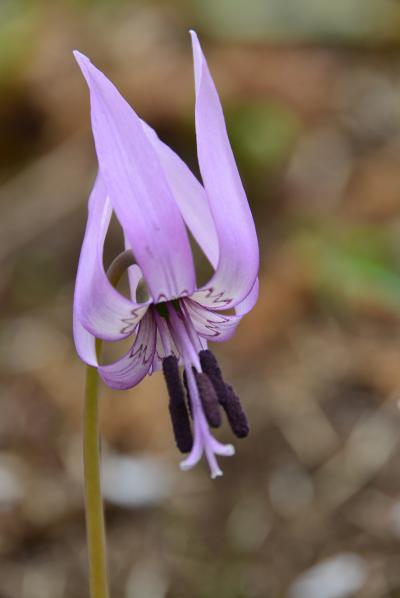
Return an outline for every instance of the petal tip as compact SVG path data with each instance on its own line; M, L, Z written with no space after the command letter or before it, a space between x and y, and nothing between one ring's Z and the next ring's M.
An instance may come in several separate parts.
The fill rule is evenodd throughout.
M91 64L91 62L88 57L83 54L77 50L73 50L73 55L75 59L85 78L87 79L89 75L89 71Z
M189 31L191 38L193 49L194 52L201 52L201 48L198 36L195 30L191 29Z
M194 30L190 30L191 39L192 43L192 47L194 67L194 72L196 93L197 93L200 85L200 81L202 74L202 69L204 58L200 44L197 34Z
M87 57L78 50L76 50L76 49L72 51L72 53L75 59L78 63L79 64L86 62L90 62L89 61L88 57Z

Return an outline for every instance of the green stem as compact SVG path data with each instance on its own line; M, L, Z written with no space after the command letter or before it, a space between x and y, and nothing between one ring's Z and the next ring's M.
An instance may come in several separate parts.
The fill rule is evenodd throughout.
M108 587L105 535L104 513L101 490L100 465L99 418L99 402L98 398L99 380L96 368L87 366L84 425L84 468L86 503L86 523L89 560L90 594L91 598L108 598L109 594Z
M99 379L96 367L87 366L85 400L84 427L84 469L86 506L86 523L89 561L90 593L91 598L109 598L106 551L104 513L101 489L100 462L99 406ZM128 267L134 263L134 259L131 250L125 250L113 262L107 272L111 284L115 287ZM97 339L96 344L97 353L100 357L101 349L101 341Z

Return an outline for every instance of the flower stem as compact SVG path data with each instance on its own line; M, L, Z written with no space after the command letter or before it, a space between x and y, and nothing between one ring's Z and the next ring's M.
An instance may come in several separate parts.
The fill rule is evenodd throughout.
M85 409L84 422L83 457L85 477L86 513L86 528L89 557L89 570L90 598L109 598L108 585L106 547L106 540L103 501L101 493L100 462L100 437L99 414L99 377L96 368L87 365L86 373ZM115 288L125 271L135 262L131 250L127 249L115 258L107 272L108 279ZM101 348L101 339L96 339L96 350L98 358L100 358Z
M90 593L91 598L109 598L106 551L104 512L101 489L100 462L99 406L99 379L96 367L87 366L85 398L84 429L84 470L86 503L85 504L89 563ZM111 284L116 287L124 273L135 261L131 250L124 250L112 263L107 271L107 275ZM96 338L96 351L99 359L101 352L101 340Z
M99 380L96 368L88 366L86 377L84 426L84 468L86 503L86 523L89 560L90 594L91 598L109 598L106 556L104 515L101 490L100 467L99 411L99 402L98 398Z

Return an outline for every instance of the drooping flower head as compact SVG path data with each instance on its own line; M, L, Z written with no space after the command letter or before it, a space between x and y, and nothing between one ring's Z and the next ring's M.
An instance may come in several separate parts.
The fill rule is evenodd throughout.
M99 165L99 172L89 200L89 215L79 263L74 300L74 337L78 354L88 365L95 366L106 385L118 389L130 389L152 372L163 369L170 397L169 408L178 449L189 455L181 463L181 469L191 468L205 454L213 478L221 474L215 455L233 455L234 448L216 441L209 428L221 426L221 407L225 412L234 433L239 437L247 436L247 421L238 398L231 387L225 383L215 357L208 349L208 341L224 341L232 336L240 320L256 303L258 292L259 251L254 223L230 145L219 98L196 34L192 32L196 96L195 115L198 158L203 185L198 181L185 164L132 109L109 80L82 53L74 53L90 90L92 128ZM103 247L113 211L122 227L126 247L132 251L136 263L128 268L131 298L120 294L109 281L103 265ZM94 340L117 341L131 336L133 340L130 350L119 360L108 365L99 365ZM187 229L189 229L215 271L208 283L198 288ZM137 288L142 279L149 290L149 298L143 302L137 300ZM182 384L180 365L184 368Z

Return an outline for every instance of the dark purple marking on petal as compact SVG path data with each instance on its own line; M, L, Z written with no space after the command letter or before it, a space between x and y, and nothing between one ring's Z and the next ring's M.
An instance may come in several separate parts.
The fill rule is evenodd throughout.
M205 373L195 372L195 377L204 413L208 423L211 427L216 428L221 426L222 421L218 398L214 387L211 381Z
M178 296L174 298L172 297L168 297L164 294L159 294L156 301L156 304L160 303L169 302L173 301L178 298L183 298L187 297L192 294L186 289L184 289L184 290L180 292Z
M129 358L133 359L133 358L137 357L139 361L141 358L143 365L144 365L149 362L152 358L153 356L153 352L151 351L148 353L148 346L149 345L141 343L138 347L133 346L131 351L129 354Z
M224 291L220 291L215 294L215 289L212 287L208 287L210 288L201 289L196 292L196 296L200 293L204 293L205 294L205 298L210 299L212 299L214 304L220 305L222 304L226 306L227 307L233 300L232 298L228 298L222 299L224 295ZM195 299L198 300L198 297Z
M212 332L214 337L216 336L220 336L221 332L217 327L222 324L222 325L230 322L230 318L226 316L220 315L218 313L219 320L213 320L209 318L206 318L206 321L205 328L211 332Z
M140 315L138 314L138 310L135 308L131 310L132 317L125 318L121 318L121 322L126 325L121 329L121 334L128 334L131 332L133 332L137 325L139 321Z
M178 361L175 356L171 355L163 360L162 365L169 395L169 408L175 440L178 448L183 454L191 451L193 444L193 439L188 412L186 406L184 391L179 372Z
M241 317L236 315L223 313L202 305L191 299L184 301L184 305L188 313L192 320L195 330L201 337L210 339L219 342L228 339L234 334Z

